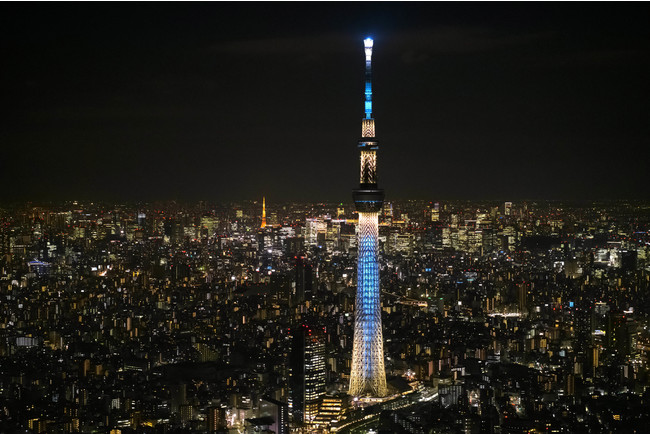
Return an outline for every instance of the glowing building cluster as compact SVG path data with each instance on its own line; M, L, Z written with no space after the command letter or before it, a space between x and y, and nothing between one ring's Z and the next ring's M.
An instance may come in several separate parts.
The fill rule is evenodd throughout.
M355 302L355 321L352 364L350 381L349 394L356 397L384 397L387 391L384 362L379 280L378 251L378 217L383 205L384 193L377 185L376 163L378 144L375 135L375 127L372 111L371 61L373 40L369 38L364 41L366 62L365 75L365 117L362 121L362 137L359 142L360 156L360 187L352 192L356 208L359 214L358 241L357 290Z

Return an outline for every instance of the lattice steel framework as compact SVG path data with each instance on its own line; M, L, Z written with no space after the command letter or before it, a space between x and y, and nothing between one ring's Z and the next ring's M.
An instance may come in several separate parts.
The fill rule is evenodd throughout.
M358 396L364 396L368 395L378 397L385 396L387 391L384 364L383 343L379 283L379 267L377 259L378 243L378 212L359 213L359 233L357 277L357 289L355 311L354 345L349 395Z
M378 249L378 216L383 204L384 192L377 187L377 155L378 143L375 137L375 124L372 114L371 60L373 43L372 39L365 39L364 44L366 60L365 83L365 117L362 121L362 138L359 142L360 154L360 187L352 193L359 215L358 238L357 290L355 306L355 322L352 363L349 394L358 397L382 397L387 395L383 348L379 278Z
M372 184L376 183L376 151L361 151L360 156L360 184Z
M363 119L362 122L362 137L367 138L371 138L375 137L375 128L374 119Z

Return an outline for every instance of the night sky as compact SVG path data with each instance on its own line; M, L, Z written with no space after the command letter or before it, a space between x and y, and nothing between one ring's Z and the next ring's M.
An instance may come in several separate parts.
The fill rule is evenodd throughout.
M379 180L389 199L585 199L650 198L648 168L650 157L650 7L646 4L590 4L349 3L55 4L5 4L0 5L2 121L0 127L0 202L55 199L154 200L162 199L223 201L246 199L332 201L349 201L358 178L357 143L363 111L363 37L373 36L374 110L379 142Z

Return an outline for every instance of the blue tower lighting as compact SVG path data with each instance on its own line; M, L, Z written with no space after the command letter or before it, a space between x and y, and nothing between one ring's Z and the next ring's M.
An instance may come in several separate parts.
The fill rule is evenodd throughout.
M383 397L387 395L384 361L379 279L378 250L378 222L379 212L383 206L384 192L378 188L376 171L378 143L375 137L375 123L372 114L372 73L371 66L373 43L372 38L366 38L364 42L365 60L365 116L362 120L362 137L359 142L360 158L360 184L358 189L353 190L353 197L359 217L358 230L357 288L355 303L355 321L352 366L350 380L349 394L356 397Z
M364 45L366 61L365 72L365 115L366 119L372 119L372 82L371 63L373 43L373 39L367 37L364 41Z

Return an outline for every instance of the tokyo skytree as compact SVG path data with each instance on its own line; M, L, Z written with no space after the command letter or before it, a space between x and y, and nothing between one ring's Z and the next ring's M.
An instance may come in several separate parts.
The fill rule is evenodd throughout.
M387 395L387 391L384 360L380 297L378 254L378 217L383 205L384 191L377 187L377 158L378 142L375 138L375 122L372 116L372 95L371 64L373 41L370 37L364 40L366 65L365 70L365 116L362 120L362 136L358 144L360 152L360 184L358 189L353 190L353 197L359 218L358 225L358 244L357 289L355 305L355 321L352 364L350 380L349 394L355 397L383 397Z

